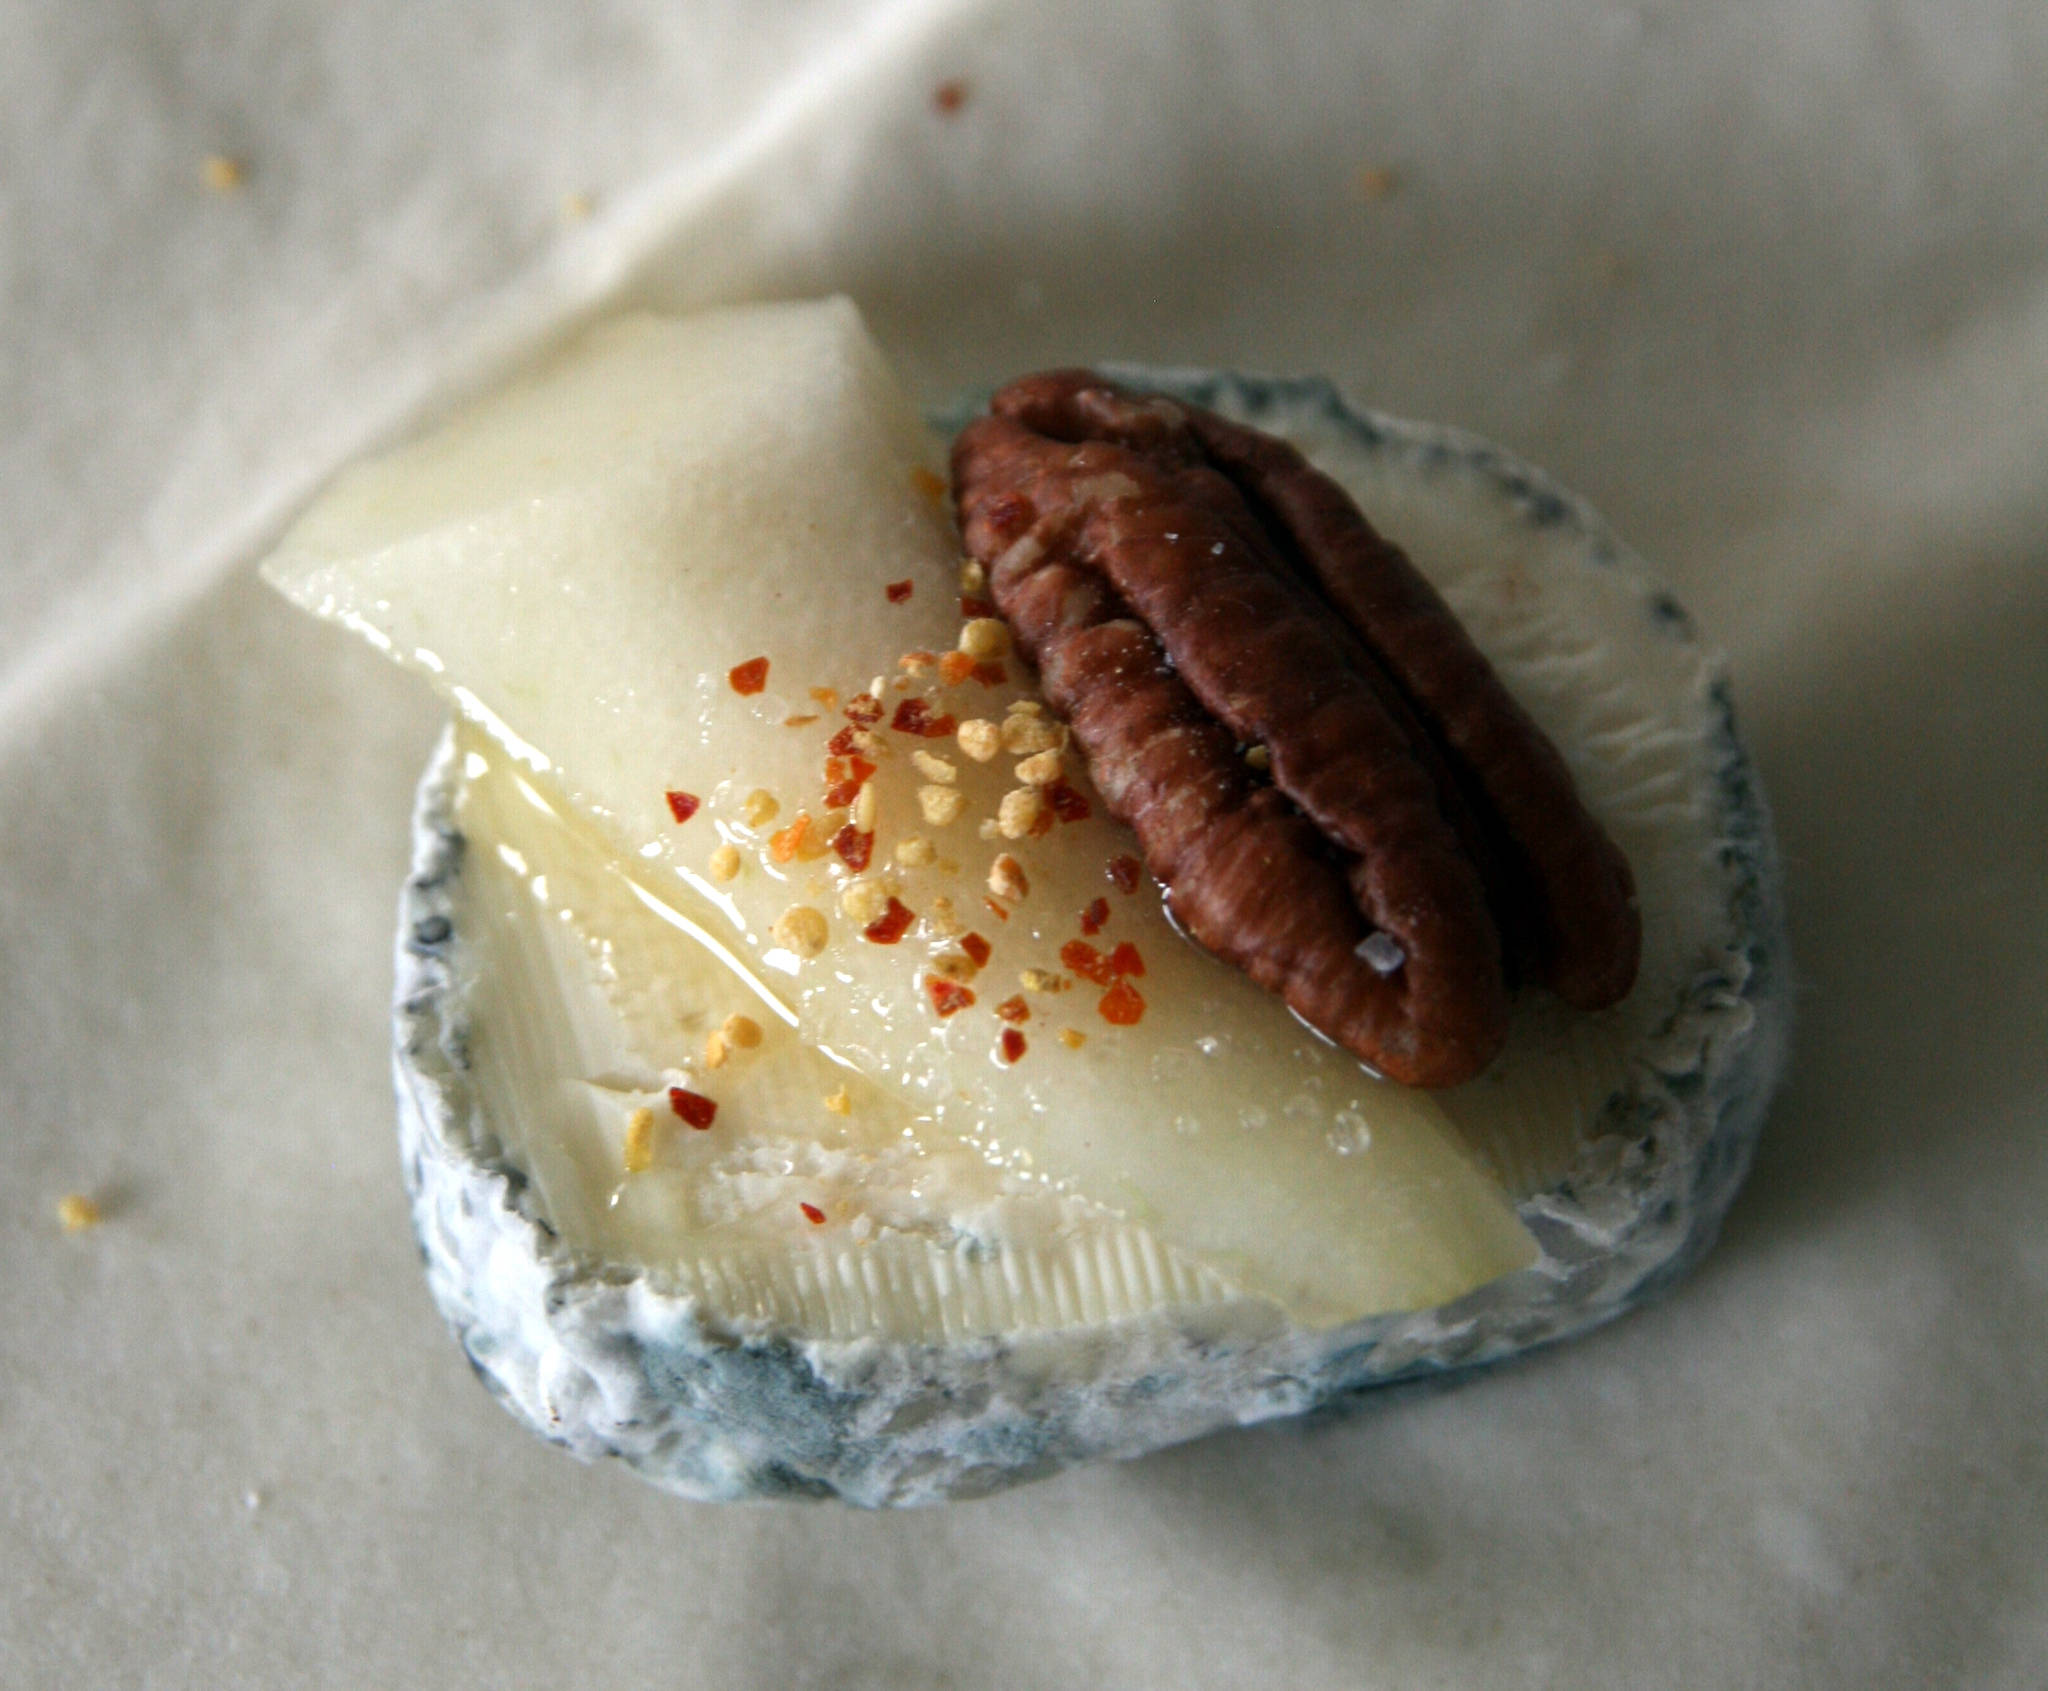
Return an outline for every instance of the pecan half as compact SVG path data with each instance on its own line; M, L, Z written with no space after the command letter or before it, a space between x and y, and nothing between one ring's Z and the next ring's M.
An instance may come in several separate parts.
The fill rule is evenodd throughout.
M1283 442L1176 400L1130 394L1084 370L1028 376L1004 388L954 445L954 488L966 541L1054 707L1068 718L1109 809L1132 826L1177 921L1200 943L1279 994L1305 1020L1395 1080L1446 1087L1478 1074L1506 1040L1510 986L1529 977L1583 1009L1618 1002L1635 979L1641 935L1628 862L1585 810L1557 751L1515 702L1439 596L1398 549L1377 534L1341 489Z

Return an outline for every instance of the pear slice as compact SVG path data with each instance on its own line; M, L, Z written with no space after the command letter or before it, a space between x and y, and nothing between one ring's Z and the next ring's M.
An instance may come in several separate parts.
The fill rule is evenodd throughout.
M866 1099L929 1157L965 1158L1145 1231L1171 1254L1314 1327L1443 1304L1533 1261L1535 1249L1506 1192L1435 1099L1384 1083L1293 1022L1282 1005L1174 933L1149 880L1126 892L1107 873L1133 846L1070 768L1090 815L1037 834L999 832L1030 732L984 763L949 736L896 731L899 707L1001 725L1032 694L1015 659L948 686L921 655L950 652L961 636L957 546L938 496L941 455L848 304L841 301L612 322L421 442L347 473L290 532L264 571L287 596L426 675L494 742L493 781L508 758L565 843L580 838L633 890L606 919L657 923L691 954L688 1015L716 1020L749 1005L815 1061L857 1076ZM812 1131L815 1110L795 1095L748 1094L732 1071L710 1069L676 1016L672 1031L638 1038L629 1068L720 1103L714 1134L740 1148ZM589 1247L640 1266L701 1256L707 1223L687 1202L628 1202L629 1227L587 1186L558 1207ZM827 805L827 744L851 727L864 730L873 813ZM1109 1007L1105 985L1078 978L1062 950L1082 938L1103 954L1127 943L1144 966ZM795 1249L819 1223L791 1202L760 1249ZM989 902L987 876L999 851L1017 860L1029 892ZM893 944L862 937L890 896L916 920ZM477 808L480 848L519 811L499 793ZM874 835L862 873L829 848L847 827ZM879 677L881 721L860 718Z

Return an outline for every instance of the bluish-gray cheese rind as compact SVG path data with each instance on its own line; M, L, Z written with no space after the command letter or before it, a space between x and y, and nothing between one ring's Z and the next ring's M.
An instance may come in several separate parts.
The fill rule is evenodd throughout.
M694 1499L838 1498L865 1506L921 1504L981 1494L1091 1459L1133 1456L1218 1429L1340 1404L1371 1387L1479 1368L1596 1327L1669 1287L1708 1249L1747 1169L1789 1041L1790 987L1779 869L1767 809L1722 683L1714 691L1718 861L1734 942L1697 974L1609 1107L1597 1136L1563 1180L1519 1205L1542 1253L1535 1264L1442 1308L1305 1332L1260 1303L1185 1307L1080 1329L940 1344L820 1340L741 1327L649 1280L573 1251L550 1227L529 1181L481 1115L469 1071L461 900L464 841L453 820L461 779L451 737L435 753L417 794L412 868L402 896L397 951L394 1064L403 1170L431 1293L478 1375L520 1421L583 1458L616 1457L653 1483ZM1328 383L1135 369L1115 373L1281 433L1315 426L1403 474L1473 476L1493 485L1524 523L1575 543L1584 558L1642 579L1642 570L1591 510L1541 472L1475 437L1353 410ZM1689 619L1666 593L1639 599L1654 636L1697 655ZM954 426L978 407L963 406L934 421Z

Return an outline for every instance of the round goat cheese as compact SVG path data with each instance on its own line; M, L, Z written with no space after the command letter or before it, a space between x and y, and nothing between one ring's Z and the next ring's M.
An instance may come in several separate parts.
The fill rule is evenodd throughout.
M1539 473L1471 437L1354 411L1327 384L1173 372L1114 372L1290 438L1415 559L1571 765L1586 801L1632 861L1645 923L1643 973L1624 1004L1590 1017L1527 993L1504 1058L1463 1088L1423 1095L1380 1082L1178 935L1074 770L1072 826L1033 829L1061 744L971 593L960 621L957 543L930 493L937 453L848 306L832 303L606 325L519 388L336 485L265 566L275 585L435 679L461 713L421 784L398 943L395 1058L405 1172L433 1293L481 1378L542 1435L695 1498L833 1496L868 1505L932 1502L1334 1401L1363 1387L1495 1361L1600 1323L1673 1281L1708 1245L1745 1169L1786 1045L1789 987L1769 818L1735 729L1724 671L1678 607L1590 511ZM1135 1023L1085 976L1121 942L1142 964ZM1067 952L1076 912L1099 944Z

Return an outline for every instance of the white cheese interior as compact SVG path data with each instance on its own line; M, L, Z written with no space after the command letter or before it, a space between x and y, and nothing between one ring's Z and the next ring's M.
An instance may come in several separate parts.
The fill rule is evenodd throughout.
M874 867L920 920L898 945L870 944L840 905L850 872L832 855L775 860L770 839L805 809L828 836L820 767L844 703L881 675L884 699L998 721L1024 687L904 676L902 654L951 648L959 629L956 543L928 490L941 459L848 307L839 302L612 324L432 438L349 474L303 519L265 569L282 590L434 678L466 715L464 936L475 959L473 1051L489 1117L534 1177L554 1226L573 1244L695 1288L726 1316L809 1333L943 1336L1092 1321L1162 1303L1251 1296L1314 1325L1445 1302L1531 1259L1510 1197L1554 1179L1726 920L1707 887L1706 671L1649 634L1641 585L1537 533L1472 478L1404 471L1321 441L1368 511L1438 579L1525 702L1559 740L1638 871L1648 924L1643 983L1618 1011L1573 1018L1532 997L1506 1061L1443 1100L1383 1084L1171 930L1149 881L1127 895L1104 877L1130 839L1099 813L1036 838L983 840L1017 758L974 764L951 743L878 730ZM1096 1010L1100 988L1021 992L1024 970L1061 974L1060 949L1093 899L1111 906L1096 944L1135 943L1144 960L1142 1021L1113 1027ZM960 951L939 899L991 947L969 1010L935 1016L927 965ZM953 764L964 817L935 826L921 816L916 749ZM1000 849L1020 859L1031 887L1001 921L981 904L988 864ZM830 938L812 959L779 942L776 921L795 904L823 914ZM763 1043L711 1067L705 1037L736 1011L762 1027ZM635 1110L655 1112L654 1166L628 1174L622 1147ZM1026 1051L1006 1062L992 1006L1022 993ZM717 1100L714 1125L693 1130L667 1107L671 1085ZM770 661L766 690L742 696L727 671L757 655ZM892 847L910 834L932 841L936 863L898 868ZM719 844L738 850L736 879L706 872ZM772 821L747 819L754 790L778 797ZM668 792L702 800L678 825Z

